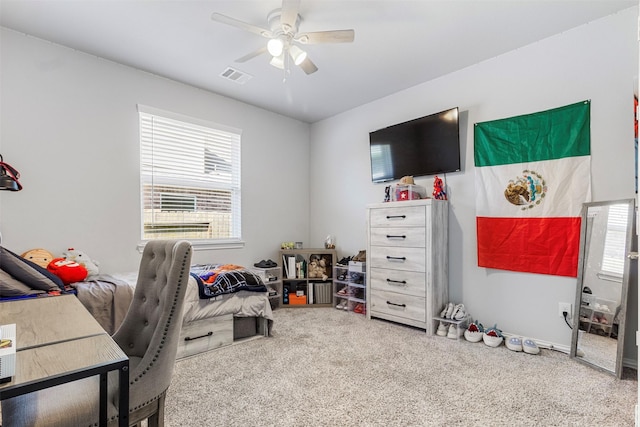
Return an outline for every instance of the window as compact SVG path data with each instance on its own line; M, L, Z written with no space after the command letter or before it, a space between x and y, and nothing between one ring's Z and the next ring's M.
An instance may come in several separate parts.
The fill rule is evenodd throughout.
M378 144L374 145L371 145L370 150L372 169L372 180L376 181L384 178L393 176L393 168L391 150L391 146L388 144Z
M624 204L610 205L607 220L607 225L602 263L601 269L603 274L621 278L624 272L624 267L626 255L625 250L627 234L628 206Z
M142 213L142 239L188 239L196 246L204 244L223 245L240 243L241 236L240 131L215 124L139 105L141 193Z

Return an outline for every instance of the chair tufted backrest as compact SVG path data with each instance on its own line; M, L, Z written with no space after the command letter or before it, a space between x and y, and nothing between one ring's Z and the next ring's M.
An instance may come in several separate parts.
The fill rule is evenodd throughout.
M132 302L120 327L112 337L130 358L130 410L133 411L157 399L169 386L174 366L182 320L182 307L188 283L192 250L190 242L171 240L157 240L147 242L142 255L137 283Z

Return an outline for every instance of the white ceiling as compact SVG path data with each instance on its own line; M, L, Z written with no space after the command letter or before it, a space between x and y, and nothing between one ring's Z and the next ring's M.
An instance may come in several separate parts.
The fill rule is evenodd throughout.
M255 34L213 21L209 17L216 12L262 27L268 27L266 19L269 12L280 7L280 0L213 0L203 1L181 0L0 0L0 25L21 32L249 103L288 116L311 123L504 53L635 5L637 0L383 0L300 0L301 32L343 29L355 29L354 43L309 45L304 48L320 70L310 76L294 66L283 83L284 71L269 65L267 54L243 63L234 60L262 46L267 40ZM229 65L254 77L242 86L219 76Z

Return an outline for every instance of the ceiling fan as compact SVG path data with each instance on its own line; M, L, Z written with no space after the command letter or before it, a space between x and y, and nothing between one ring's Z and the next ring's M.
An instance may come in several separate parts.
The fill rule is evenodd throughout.
M306 52L299 45L330 43L346 43L353 42L355 35L354 29L311 32L299 33L299 25L302 19L298 13L301 0L283 0L282 7L269 13L267 19L269 28L264 28L217 13L212 14L211 19L215 21L236 27L259 35L269 40L264 46L235 60L241 63L268 52L271 56L270 64L281 69L288 69L289 58L307 74L312 74L318 70L317 66L311 61Z

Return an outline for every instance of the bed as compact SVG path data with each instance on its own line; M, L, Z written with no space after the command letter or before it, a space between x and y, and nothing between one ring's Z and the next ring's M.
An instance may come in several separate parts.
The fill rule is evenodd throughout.
M241 266L226 264L192 265L183 308L183 321L177 358L183 358L238 342L247 338L269 336L273 322L273 314L266 287L260 278L249 270ZM137 273L113 274L114 279L133 289L137 279ZM77 295L80 299L83 292L79 290Z
M266 286L257 275L241 266L225 264L192 265L183 308L183 323L177 357L182 358L231 344L252 337L269 336L273 320L273 315ZM73 292L93 316L108 333L113 334L123 320L132 299L138 272L119 274L91 276L91 280L73 283L65 287L44 269L2 248L5 253L0 254L0 299L43 297L56 295L66 292ZM19 278L14 280L12 275L18 274Z

